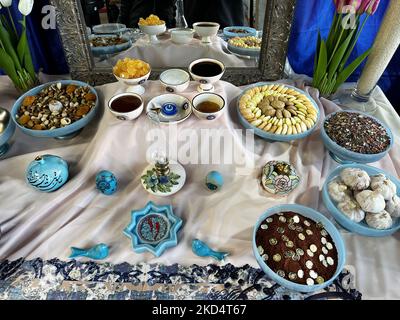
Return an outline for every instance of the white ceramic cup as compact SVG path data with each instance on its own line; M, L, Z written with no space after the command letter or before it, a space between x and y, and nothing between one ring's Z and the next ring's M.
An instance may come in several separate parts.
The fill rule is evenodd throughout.
M141 85L143 84L147 81L151 73L151 69L147 74L142 77L138 78L128 79L119 77L114 74L115 77L120 83L121 84L125 86L125 92L131 93L135 93L139 95L143 95L145 92L145 88Z
M225 101L223 97L217 94L213 93L202 93L196 96L195 96L193 100L192 101L192 105L194 114L201 120L210 120L208 121L214 120L218 118L222 115L225 108ZM205 101L213 102L219 105L220 109L218 111L209 113L200 111L196 108L203 102L207 102Z
M197 34L201 37L202 37L202 42L208 44L212 43L211 38L212 36L216 36L218 33L220 26L218 23L212 22L198 22L193 24L193 27Z
M191 42L193 38L194 32L194 30L189 28L175 28L170 30L171 36L171 41L177 44L187 44Z
M190 77L188 73L186 71L179 69L170 69L161 73L160 77L160 81L163 86L165 87L166 91L172 93L177 92L181 92L187 89L189 85L190 81Z
M214 88L213 84L220 80L225 72L225 68L224 64L220 61L215 59L207 58L203 58L193 61L189 66L189 72L193 79L199 83L198 91L201 92L211 92L215 89ZM218 64L221 68L222 70L220 74L211 77L207 77L199 75L194 74L192 71L192 67L197 64L203 62L212 62Z
M133 93L121 93L114 96L109 100L108 107L109 110L117 119L122 120L133 120L139 117L143 111L144 107L144 103L143 99L140 95ZM112 109L112 103L119 98L124 96L131 97L135 97L140 99L141 103L141 105L137 108L129 112L119 112Z
M165 24L159 25L140 25L139 23L139 27L141 31L149 36L149 41L152 43L159 43L157 36L163 34L166 30L166 26Z

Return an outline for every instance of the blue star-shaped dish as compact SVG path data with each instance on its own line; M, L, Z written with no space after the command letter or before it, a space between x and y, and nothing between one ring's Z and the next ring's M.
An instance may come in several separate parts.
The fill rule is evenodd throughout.
M148 251L159 257L168 248L176 246L178 241L177 234L182 224L182 220L178 217L174 215L172 206L158 206L150 201L143 209L131 211L131 222L124 230L125 235L131 238L133 248L136 253L143 253Z

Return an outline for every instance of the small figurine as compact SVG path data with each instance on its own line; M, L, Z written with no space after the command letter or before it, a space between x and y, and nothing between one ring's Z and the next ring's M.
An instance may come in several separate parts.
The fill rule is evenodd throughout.
M212 171L208 173L206 177L206 186L209 190L213 191L217 191L223 187L224 181L223 176L217 171Z
M109 254L109 249L107 245L103 243L101 243L89 249L82 249L74 247L71 247L71 255L68 257L71 259L78 257L85 257L96 260L101 260L107 258Z
M36 157L34 161L30 163L27 169L26 174L26 179L28 183L35 188L43 192L52 192L58 189L64 185L67 181L69 176L68 165L66 161L61 158L57 156L51 155L44 155Z
M230 254L226 252L218 252L213 250L206 244L200 240L196 239L195 238L192 242L192 252L201 257L211 257L215 259L220 261L222 260Z
M101 192L106 195L111 195L115 193L117 189L118 185L117 179L116 178L112 172L105 170L99 172L96 176L96 188Z
M296 188L300 182L300 177L297 173L294 167L288 163L284 161L269 161L264 167L262 171L261 182L262 186L267 192L281 196L286 196Z

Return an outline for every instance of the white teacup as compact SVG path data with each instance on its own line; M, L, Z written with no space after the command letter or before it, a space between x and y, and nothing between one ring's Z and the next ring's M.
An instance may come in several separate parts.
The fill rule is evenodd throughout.
M122 120L133 120L139 117L143 111L144 107L144 103L143 99L140 95L133 93L123 93L113 96L109 101L108 106L109 110L117 119ZM123 98L125 101L126 108L120 108L122 107L117 108L116 101L121 101ZM129 105L129 97L132 101L131 111ZM139 100L140 105L139 106L136 99L140 99Z
M210 120L208 121L214 120L220 117L223 113L225 106L225 101L223 97L217 94L213 93L201 93L194 97L192 101L192 106L194 114L201 120ZM219 106L219 110L215 112L209 112L199 111L198 106L204 102L211 102L215 103Z
M220 26L218 23L212 22L198 22L193 24L193 27L197 34L201 37L202 37L202 42L205 43L209 44L212 42L211 39L212 36L216 36L218 33Z
M160 74L160 81L162 85L166 88L166 91L172 93L177 92L181 92L187 89L189 85L190 81L190 77L188 73L186 71L179 69L169 69Z
M189 72L192 77L195 81L199 82L200 85L197 88L199 92L210 92L214 91L214 87L213 84L220 80L225 72L225 68L224 64L220 61L215 59L207 58L204 58L193 61L189 66ZM220 66L221 68L221 72L212 76L207 76L199 74L196 74L192 69L194 66L200 63L208 63L206 62L211 62L216 64Z

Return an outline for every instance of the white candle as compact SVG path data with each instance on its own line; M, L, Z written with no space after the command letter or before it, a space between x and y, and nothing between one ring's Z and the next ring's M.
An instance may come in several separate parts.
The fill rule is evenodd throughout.
M368 95L373 90L392 58L400 44L400 0L391 0L388 7L370 54L370 55L357 85L357 91L362 95Z

